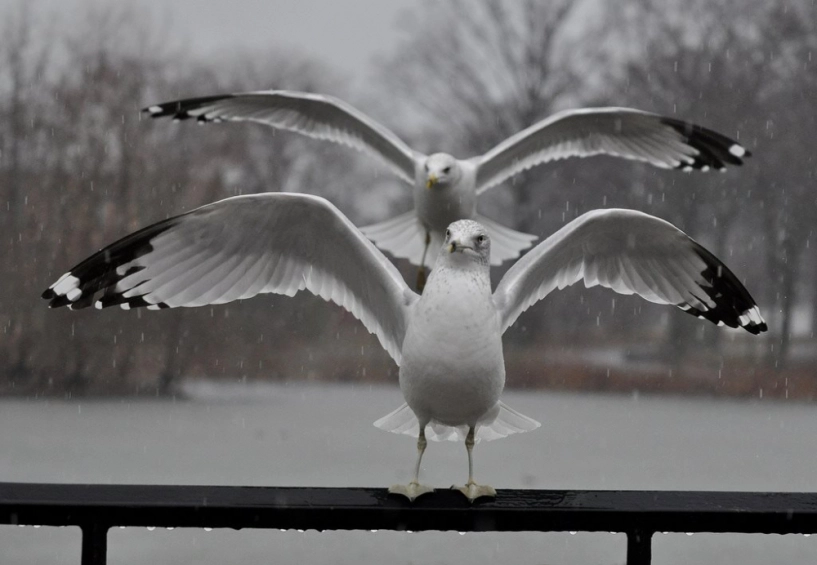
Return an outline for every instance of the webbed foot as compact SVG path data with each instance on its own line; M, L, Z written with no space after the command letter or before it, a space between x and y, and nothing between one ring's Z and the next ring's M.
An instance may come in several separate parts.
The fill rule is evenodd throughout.
M388 490L389 494L393 494L405 496L411 503L417 498L425 494L434 492L434 488L424 485L422 485L415 481L413 481L406 485L400 485L400 484L391 486Z
M472 481L469 481L465 486L461 487L452 486L452 488L461 492L472 504L477 498L485 497L496 498L496 491L493 487L486 485L479 485Z

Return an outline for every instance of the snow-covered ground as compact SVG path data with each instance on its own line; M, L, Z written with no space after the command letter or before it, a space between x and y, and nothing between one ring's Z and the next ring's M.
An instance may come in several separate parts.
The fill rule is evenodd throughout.
M383 486L408 480L415 452L412 438L384 433L370 423L401 403L398 389L343 386L216 385L204 383L188 386L192 400L0 401L0 481L139 483L308 486ZM817 491L817 408L808 404L519 392L504 396L510 405L544 424L534 432L478 445L475 451L476 479L500 488L766 490ZM155 563L191 564L334 563L508 563L613 565L624 562L626 538L610 534L499 534L326 532L228 531L116 529L109 534L109 564L116 565ZM817 536L657 535L653 543L655 565L722 564L765 565L769 563L808 564L817 562ZM0 527L0 564L78 564L80 535L76 529ZM447 443L428 447L422 481L442 487L463 482L467 471L464 447Z

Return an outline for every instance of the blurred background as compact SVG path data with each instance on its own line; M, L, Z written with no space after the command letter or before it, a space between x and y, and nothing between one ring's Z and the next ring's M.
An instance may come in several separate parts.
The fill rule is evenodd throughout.
M335 94L384 123L421 152L448 151L462 158L482 153L506 137L561 109L585 106L630 106L690 120L738 139L755 154L745 165L722 174L681 174L602 156L543 165L488 193L481 201L481 213L543 238L585 211L606 207L632 207L672 221L715 253L744 281L770 325L762 337L710 325L674 310L602 289L572 288L553 294L526 313L506 335L509 386L812 398L817 390L815 326L817 315L817 256L811 246L817 210L814 151L817 27L814 2L628 0L612 6L600 1L506 3L488 0L408 3L355 3L353 9L322 2L220 5L201 2L61 3L2 1L0 53L0 244L5 265L0 302L0 393L26 395L169 394L186 378L396 382L396 367L352 316L311 296L263 296L246 303L187 311L49 311L38 295L62 273L95 250L140 227L227 196L264 191L308 192L328 197L358 225L380 221L412 207L410 190L372 159L344 148L251 124L196 126L144 119L139 109L169 99L252 89L292 89ZM494 269L495 283L505 269Z
M552 294L520 317L504 337L510 405L543 422L542 430L477 447L477 476L496 487L816 490L813 399L817 396L817 285L815 157L817 70L817 8L812 0L575 0L329 1L174 1L0 0L0 301L0 480L342 486L374 486L409 480L414 442L378 431L368 424L400 404L396 366L362 325L342 309L305 293L292 298L269 295L221 306L160 311L49 310L38 295L63 273L97 249L140 227L227 196L266 191L294 191L325 195L359 225L383 220L412 207L410 190L375 160L342 147L251 124L176 124L143 118L139 109L162 101L243 90L290 89L335 94L389 127L417 150L467 157L483 153L502 139L559 110L584 106L630 106L688 120L736 138L755 155L725 173L685 174L603 157L542 165L481 197L481 213L543 239L588 209L631 207L673 222L721 258L746 285L770 326L761 337L712 325L674 309L580 285ZM606 534L535 536L424 536L422 545L409 535L256 533L128 532L112 532L110 563L320 562L492 562L512 556L519 563L622 563L625 541ZM656 539L656 563L813 563L817 547L811 540L749 536L663 536ZM12 563L76 563L79 533L0 529L0 545ZM423 473L431 484L448 485L464 478L465 456L461 446L430 446ZM401 260L397 264L410 282L416 271ZM491 274L497 283L508 265Z

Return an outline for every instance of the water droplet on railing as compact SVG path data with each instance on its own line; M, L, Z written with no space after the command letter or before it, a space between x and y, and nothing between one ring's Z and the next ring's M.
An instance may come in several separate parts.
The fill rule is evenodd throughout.
M213 528L209 527L205 527L203 528L205 532L209 532L213 530Z
M150 527L146 527L147 531L154 531L156 528L153 526L148 526Z

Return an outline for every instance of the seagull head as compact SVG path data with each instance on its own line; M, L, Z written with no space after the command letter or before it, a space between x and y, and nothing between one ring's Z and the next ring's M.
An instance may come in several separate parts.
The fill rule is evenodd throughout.
M459 263L463 262L470 263L475 262L481 265L489 266L490 250L490 239L484 226L473 220L460 220L449 225L446 235L441 255L451 262Z
M461 173L461 169L456 158L448 154L442 153L437 153L428 157L425 162L426 188L429 189L436 187L442 188L455 183L460 177Z

